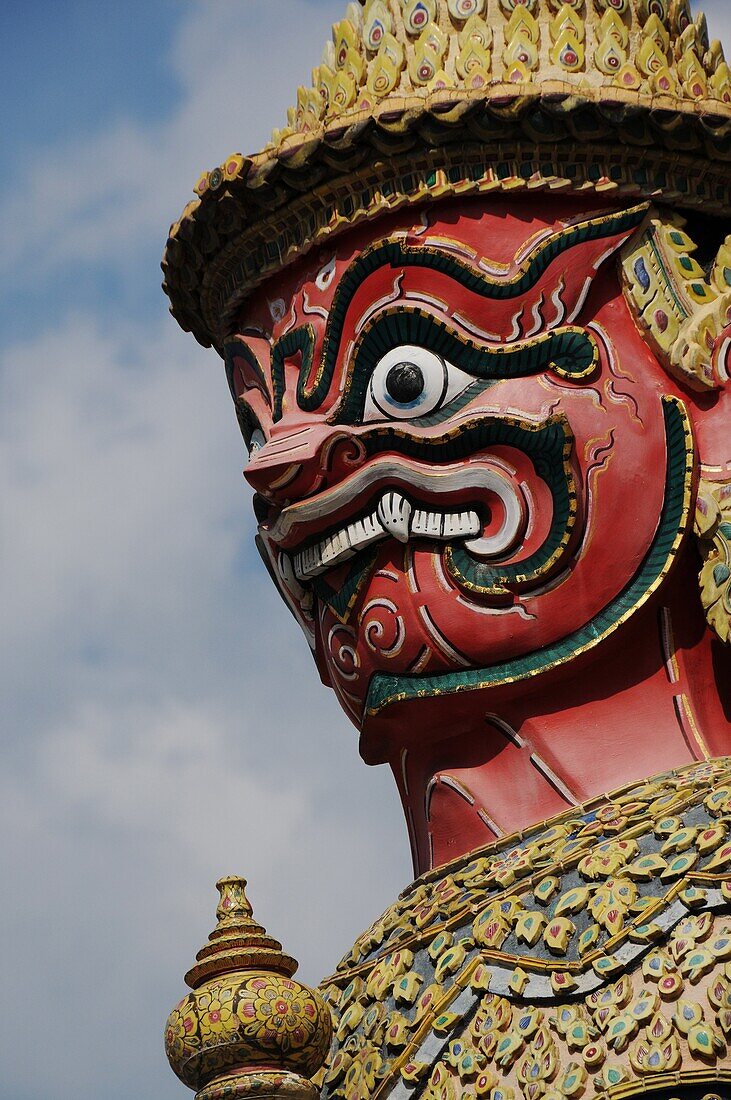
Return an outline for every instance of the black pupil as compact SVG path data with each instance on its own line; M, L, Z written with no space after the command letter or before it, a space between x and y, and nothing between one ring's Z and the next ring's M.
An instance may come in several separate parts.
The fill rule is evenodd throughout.
M393 366L387 373L385 383L388 394L395 401L401 404L408 404L414 401L423 393L425 382L423 373L420 367L412 363L402 362Z

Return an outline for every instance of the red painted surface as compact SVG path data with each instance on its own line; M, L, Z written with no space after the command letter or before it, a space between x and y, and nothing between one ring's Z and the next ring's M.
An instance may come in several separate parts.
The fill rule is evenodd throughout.
M464 335L498 346L529 327L532 310L558 293L567 310L580 301L589 279L591 287L573 324L592 334L599 347L599 364L590 379L578 382L547 371L533 377L502 380L479 393L453 419L427 427L397 425L422 442L440 437L462 418L510 415L538 424L560 414L574 435L570 464L577 488L577 524L572 538L547 575L499 597L476 596L447 571L444 544L417 538L403 545L391 538L378 544L376 562L346 623L323 604L310 613L288 598L315 647L321 673L361 732L361 752L368 762L391 762L402 793L419 871L619 785L705 756L730 752L728 655L706 629L697 594L698 563L692 538L686 537L669 576L649 603L602 645L569 664L510 687L394 704L373 718L363 712L373 674L433 674L486 666L542 649L579 629L612 601L631 580L655 536L665 493L666 445L662 397L681 397L691 417L701 462L720 471L728 461L728 397L698 398L665 374L638 332L621 290L616 256L606 255L621 239L580 244L551 266L530 293L509 301L488 301L431 269L381 267L362 281L346 313L340 358L328 395L317 412L303 412L296 403L299 353L285 362L284 416L275 424L271 411L270 343L298 325L312 324L317 342L313 373L318 367L328 312L341 277L364 247L398 230L413 244L444 248L474 265L509 265L563 221L599 211L564 199L538 209L532 201L500 198L448 203L430 210L428 226L413 211L359 228L339 241L336 252L307 260L255 295L238 329L264 367L264 384L243 360L237 361L233 390L259 420L267 441L244 472L266 504L263 539L284 509L333 492L375 461L361 444L375 426L334 424L354 342L366 321L395 304L426 310ZM527 526L506 561L521 563L541 544L551 526L552 498L530 458L517 447L494 446L439 468L442 474L465 467L502 470L526 506ZM358 498L318 519L293 524L288 536L270 549L273 560L351 519L370 502ZM493 493L459 488L421 492L420 503L443 509L480 505L499 525L501 504ZM377 490L410 488L410 472L424 463L403 457L401 471L375 483ZM335 589L348 571L340 565L326 579Z
M415 737L407 751L390 760L412 823L419 868L440 864L499 835L508 834L618 786L696 760L730 753L731 680L727 650L707 631L700 608L692 601L697 566L691 548L669 584L625 629L586 660L540 678L526 690L525 684L476 696L396 706L388 718L394 729L421 728L423 707L436 727L450 730L454 736L425 744ZM474 804L448 786L427 814L427 792L435 777L454 779L474 800ZM667 623L672 627L674 660L667 661Z

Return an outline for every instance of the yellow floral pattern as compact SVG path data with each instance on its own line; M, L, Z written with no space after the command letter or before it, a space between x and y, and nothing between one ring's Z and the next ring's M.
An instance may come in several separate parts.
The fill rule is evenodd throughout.
M419 1100L530 1100L640 1094L651 1077L660 1086L671 1073L674 1084L731 1081L731 821L731 760L712 761L627 787L423 876L363 935L322 989L339 1021L329 1058L318 1079L324 1100L364 1100L385 1097L401 1083Z
M206 989L196 995L196 1005L201 1037L225 1035L230 1027L233 1016L232 1006L234 992L232 988L224 986Z
M263 976L250 979L239 989L238 996L237 1014L243 1034L255 1036L262 1047L273 1047L286 1052L303 1050L312 1042L318 1017L317 1007L313 1000L302 987L287 979Z
M166 1053L182 1079L193 1088L216 1070L243 1063L250 1065L281 1065L308 1078L322 1065L331 1037L330 1014L319 995L291 980L274 974L234 973L192 992L179 1003L170 1015L165 1032Z

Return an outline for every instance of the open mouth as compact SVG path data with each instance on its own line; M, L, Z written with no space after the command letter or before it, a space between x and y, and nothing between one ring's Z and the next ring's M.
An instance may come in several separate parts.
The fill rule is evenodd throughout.
M452 541L477 535L483 529L478 511L470 510L443 513L416 507L398 491L388 491L382 496L375 510L363 516L312 545L294 554L293 565L295 574L301 582L312 579L353 556L360 550L391 536L404 544L411 538L422 537L438 540Z
M436 438L418 439L389 429L361 438L369 461L338 484L284 507L276 517L262 518L259 535L271 551L272 563L301 610L309 616L315 595L345 623L362 584L376 560L378 544L391 538L403 544L417 539L444 545L444 568L457 587L474 597L503 600L515 584L521 589L544 580L565 556L577 524L577 496L570 462L573 440L565 418L559 414L537 423L508 416L473 419ZM346 573L334 572L344 565Z
M475 462L472 467L428 467L383 456L334 489L284 510L273 526L261 530L290 558L293 575L301 582L310 581L380 541L391 537L402 543L419 538L451 543L462 542L468 550L481 558L493 558L506 554L518 539L526 521L526 502L510 467L496 460ZM353 515L353 505L359 504L370 497L369 506ZM373 499L373 489L391 483ZM442 506L432 503L429 498L438 497Z

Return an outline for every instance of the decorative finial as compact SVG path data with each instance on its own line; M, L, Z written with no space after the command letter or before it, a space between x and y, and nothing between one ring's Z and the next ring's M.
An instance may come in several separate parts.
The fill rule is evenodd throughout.
M253 913L251 905L246 896L245 889L247 884L246 880L238 876L228 876L218 880L216 887L220 895L216 913L219 924L252 917Z
M236 970L265 970L290 978L297 969L297 961L283 953L281 943L266 934L265 929L253 919L253 910L245 894L246 880L238 876L226 876L216 883L220 896L216 912L218 924L196 956L197 964L185 976L186 983L193 989L198 988L202 982Z
M176 1075L191 1088L198 1090L196 1100L214 1100L225 1095L228 1100L241 1100L256 1093L258 1097L314 1100L318 1092L309 1079L321 1067L329 1046L332 1029L330 1013L318 993L292 980L297 964L255 919L245 891L246 880L236 875L219 879L218 923L196 956L196 964L184 977L192 991L174 1009L167 1022L165 1037L167 1057Z

